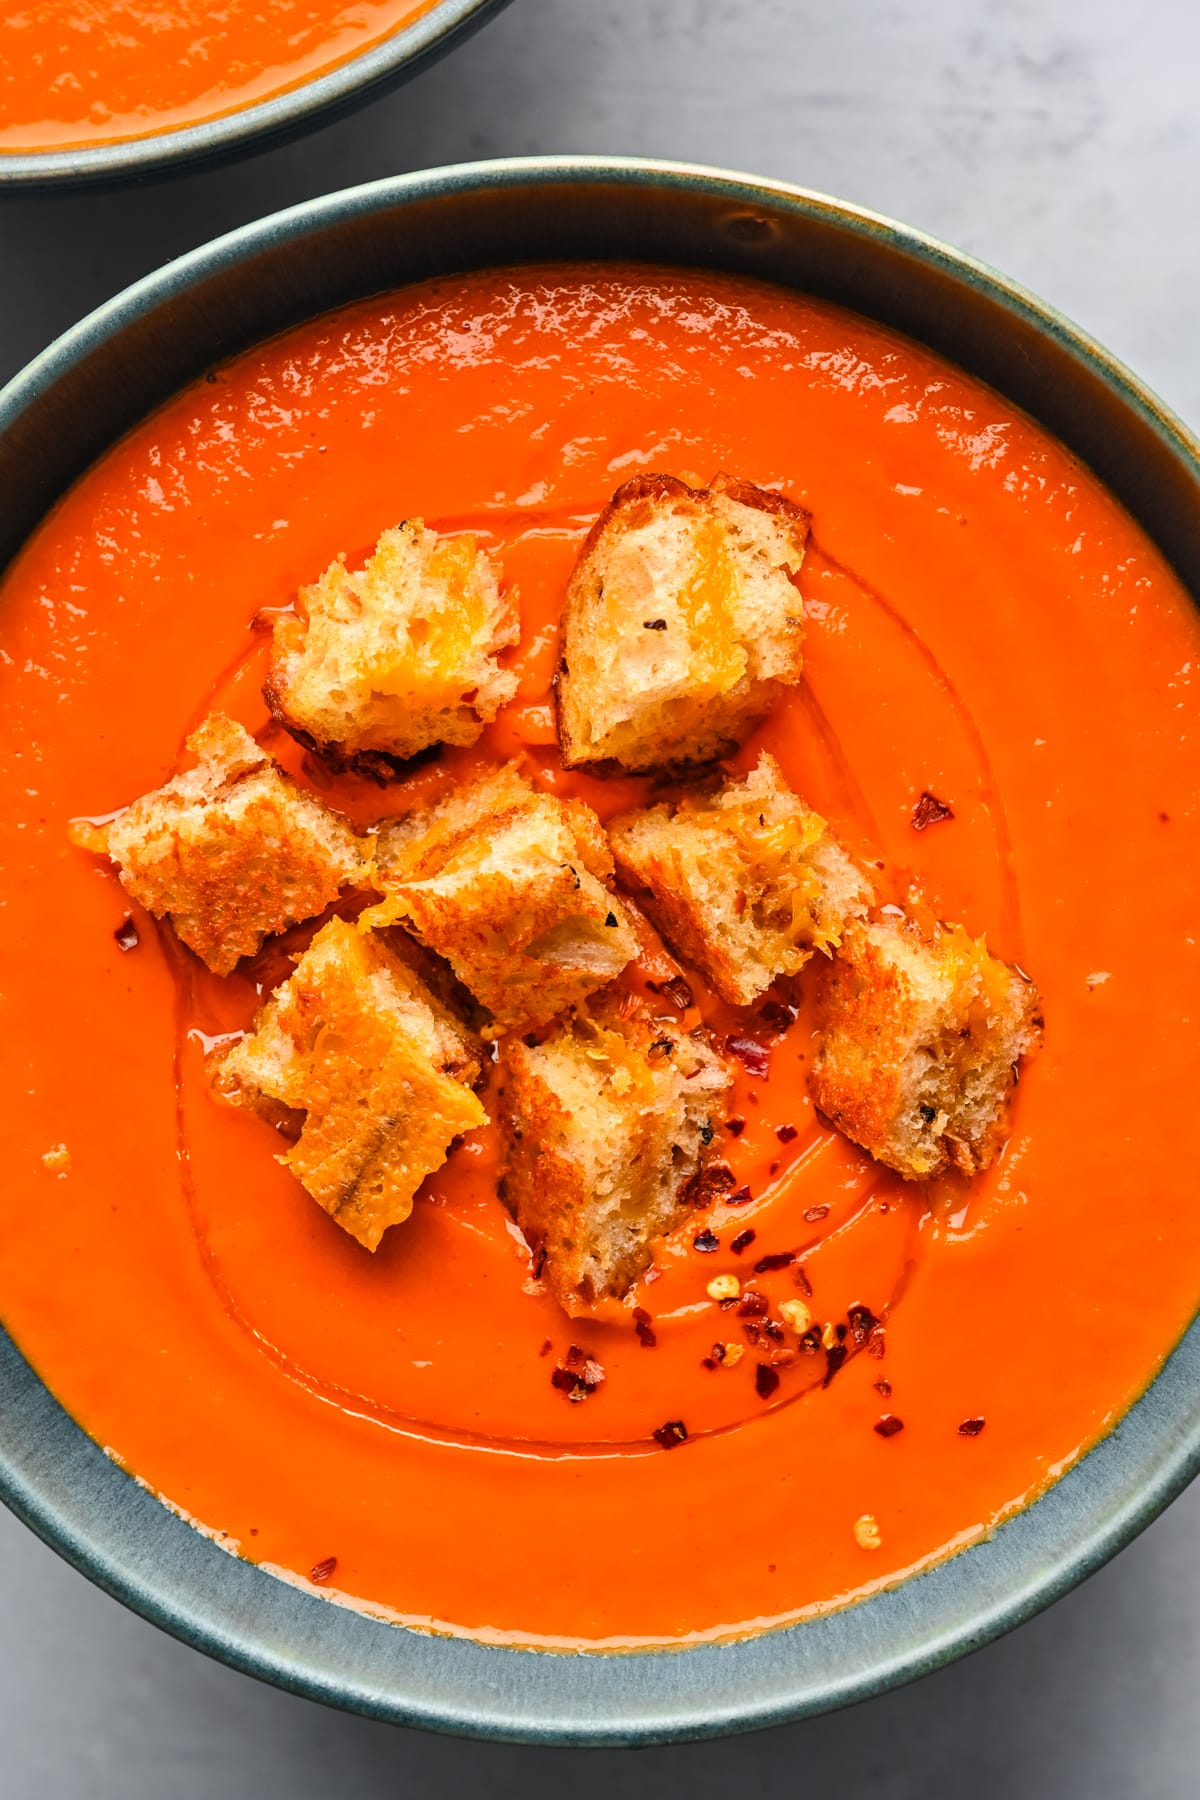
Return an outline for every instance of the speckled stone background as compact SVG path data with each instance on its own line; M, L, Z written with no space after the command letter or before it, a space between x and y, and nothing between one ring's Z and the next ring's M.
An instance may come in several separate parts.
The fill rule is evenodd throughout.
M409 168L492 155L571 151L647 154L715 163L797 181L894 215L983 256L1066 311L1142 374L1194 426L1200 423L1200 6L1191 0L679 0L520 0L449 61L353 118L242 166L122 193L0 203L0 378L8 376L60 329L148 269L236 224L319 193ZM168 1640L90 1587L6 1515L0 1515L0 1795L7 1800L333 1800L470 1795L477 1800L569 1792L573 1800L644 1794L663 1800L744 1794L858 1800L1182 1800L1200 1790L1200 1488L1082 1590L1004 1641L921 1685L822 1721L720 1744L636 1752L550 1751L462 1744L353 1720L261 1687Z

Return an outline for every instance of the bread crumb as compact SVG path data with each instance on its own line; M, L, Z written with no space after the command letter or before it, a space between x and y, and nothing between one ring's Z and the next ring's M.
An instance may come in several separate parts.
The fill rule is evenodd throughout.
M563 616L563 661L558 683L558 721L563 760L568 767L613 763L631 771L699 765L730 753L800 677L803 658L803 605L796 587L809 527L808 513L780 494L719 474L707 488L692 488L672 475L646 473L621 486L588 535L570 581Z
M837 948L849 919L863 917L874 895L870 880L829 831L825 821L789 788L775 759L764 752L749 775L687 791L679 800L624 814L608 824L609 838L620 874L638 889L639 901L676 954L703 974L728 1003L746 1005L757 999L778 976L797 974L817 951L830 955Z

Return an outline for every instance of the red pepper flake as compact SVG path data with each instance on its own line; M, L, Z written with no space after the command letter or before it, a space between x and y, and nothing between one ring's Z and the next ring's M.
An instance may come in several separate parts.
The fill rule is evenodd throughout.
M532 1276L535 1281L540 1279L546 1262L548 1253L546 1247L542 1246L537 1251L532 1268Z
M793 1280L795 1285L807 1298L811 1298L813 1293L812 1284L802 1264L796 1264L793 1271Z
M796 1015L793 1009L775 1000L767 1000L759 1010L756 1021L768 1034L777 1036L784 1034L794 1021Z
M911 821L913 829L918 832L922 832L931 825L948 820L952 820L955 816L951 807L926 789L913 808Z
M570 1402L578 1403L587 1399L593 1391L603 1383L605 1376L604 1368L577 1346L572 1345L568 1350L563 1362L556 1366L551 1376L551 1386L564 1393Z
M543 1342L539 1351L539 1356L543 1358L550 1353L553 1347L551 1338L546 1338Z
M802 1215L807 1223L815 1223L826 1218L831 1209L827 1203L809 1207Z
M692 1241L692 1250L698 1250L702 1256L711 1256L713 1251L721 1249L721 1241L715 1231L698 1231Z
M668 1037L662 1037L653 1041L649 1046L647 1052L648 1059L654 1057L656 1053L660 1053L665 1057L670 1056L675 1048L674 1040Z
M976 1417L963 1420L957 1428L958 1434L967 1437L976 1437L984 1430L986 1421L983 1417Z
M328 1581L336 1569L338 1560L336 1556L329 1556L313 1565L309 1572L311 1581L315 1584L322 1584Z
M123 952L131 951L139 945L140 940L138 931L132 916L127 916L119 927L114 931L113 936L118 948Z
M839 1342L826 1350L826 1368L822 1383L822 1388L827 1388L846 1359L847 1355L846 1345Z
M751 1075L766 1079L769 1073L770 1053L768 1047L749 1037L734 1035L726 1038L725 1045L727 1052L741 1062Z
M883 1414L875 1423L873 1429L881 1437L886 1439L896 1435L904 1429L903 1421L898 1416L890 1414Z
M769 1303L766 1295L754 1289L746 1289L743 1294L737 1306L738 1317L756 1318L765 1315L769 1309Z
M654 1440L663 1450L671 1450L687 1440L688 1434L686 1426L682 1420L669 1420L652 1433Z
M647 987L669 1001L681 1013L686 1012L694 1003L692 990L689 983L680 975L667 978L660 982L648 981Z
M700 1208L711 1204L727 1195L735 1187L736 1179L732 1171L726 1164L714 1163L700 1170L693 1179L688 1188L688 1198L693 1207Z
M879 1323L875 1316L867 1306L859 1304L850 1307L848 1311L849 1329L856 1347L861 1349L867 1344L872 1331ZM845 1335L844 1328L839 1328L839 1336Z
M740 1255L756 1238L756 1231L752 1228L745 1228L735 1236L730 1245L731 1252Z
M780 1378L776 1370L766 1363L760 1361L756 1366L755 1380L756 1392L761 1399L768 1400L780 1385Z
M635 1307L632 1314L635 1332L641 1345L648 1348L655 1347L657 1341L653 1326L652 1317L645 1308Z
M749 1203L753 1197L749 1185L743 1185L725 1196L725 1204L729 1206L740 1206Z
M734 1138L740 1137L745 1129L746 1121L744 1117L734 1117L725 1121L724 1128Z
M875 1391L883 1397L890 1397L892 1390L891 1382L885 1379L881 1379L873 1384Z
M798 1129L795 1125L788 1123L778 1127L776 1133L778 1139L782 1142L786 1143L795 1139L798 1134Z
M788 1266L795 1261L795 1253L791 1251L766 1254L759 1259L754 1266L754 1273L764 1273L780 1269Z

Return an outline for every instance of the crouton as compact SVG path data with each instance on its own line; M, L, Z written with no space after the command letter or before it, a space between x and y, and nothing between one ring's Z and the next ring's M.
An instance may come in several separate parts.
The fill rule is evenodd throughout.
M712 1112L729 1084L730 1075L702 1037L683 1034L677 1024L660 1021L631 997L607 997L558 1024L544 1041L532 1047L518 1037L505 1040L500 1052L500 1113L506 1148L502 1193L532 1249L543 1258L544 1279L569 1314L606 1299L620 1300L650 1265L654 1240L675 1225L689 1205L689 1187L703 1164L713 1131Z
M461 1026L379 934L365 933L336 916L318 932L289 979L268 998L247 1038L213 1054L208 1071L214 1092L229 1103L253 1110L297 1138L280 1159L335 1221L368 1250L375 1251L385 1230L409 1217L420 1182L444 1162L454 1138L488 1121L483 1106L469 1084L480 1078L480 1053Z
M384 532L364 568L351 571L340 556L315 585L300 590L297 613L278 618L274 626L271 666L264 693L273 715L291 734L338 765L353 765L368 773L388 775L392 759L405 759L436 743L470 745L516 691L518 676L497 666L494 653L518 641L518 622L514 609L500 597L495 570L472 536L443 539L416 518Z
M839 943L847 919L864 914L873 896L869 881L817 814L789 789L775 760L764 752L750 775L686 794L679 801L629 813L609 823L609 839L621 878L645 890L638 899L676 955L692 965L731 1004L750 1004L778 977L797 973L818 949L827 953Z
M557 687L560 744L566 767L613 764L630 771L690 767L728 755L801 675L804 609L794 581L801 567L809 525L809 514L780 495L719 474L708 489L694 490L670 475L646 475L625 483L591 529L569 583L563 619L563 657Z
M951 1167L968 1176L988 1167L1005 1142L1009 1104L1021 1057L1034 1048L1042 1032L1038 990L1018 971L993 956L959 926L919 925L892 912L872 921L848 924L839 952L823 975L818 998L817 1053L810 1083L814 1103L830 1121L871 1155L910 1180L930 1178Z
M461 982L502 1027L525 1029L545 1022L615 978L638 953L637 936L624 906L607 886L614 868L602 827L588 807L535 790L512 764L457 789L434 808L399 821L379 832L374 880L387 898L364 918L367 924L402 922L420 941L446 958Z
M179 938L217 974L229 974L241 957L255 953L268 935L321 913L345 885L361 880L367 866L363 844L346 821L292 782L239 723L213 713L187 741L198 765L137 800L110 822L99 826L76 820L70 836L78 846L112 858L125 891L157 918L169 917Z

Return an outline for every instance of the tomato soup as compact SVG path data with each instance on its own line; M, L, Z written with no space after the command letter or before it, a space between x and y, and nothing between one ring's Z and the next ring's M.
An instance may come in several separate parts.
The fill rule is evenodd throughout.
M166 7L122 4L119 0L29 0L4 9L0 21L0 155L99 146L196 125L256 104L332 70L430 10L435 0L260 0L255 6L213 5L206 0L170 0Z
M108 452L44 522L6 576L0 609L5 1089L0 1311L18 1345L74 1418L125 1467L232 1552L321 1592L416 1626L516 1644L634 1647L744 1634L863 1596L984 1536L1093 1444L1147 1384L1200 1302L1199 1118L1192 1099L1200 965L1189 874L1200 862L1196 793L1200 634L1190 601L1144 536L1084 467L994 392L880 326L792 293L715 276L631 268L492 272L428 284L314 321L207 374ZM741 1063L720 1130L721 1154L750 1198L697 1215L659 1248L631 1315L566 1320L495 1191L499 1148L490 1126L465 1138L373 1257L342 1233L279 1164L272 1128L213 1100L201 1071L206 1045L250 1024L258 996L291 969L277 946L218 981L129 904L111 869L67 844L68 820L111 813L179 768L184 736L216 705L245 723L302 780L365 826L483 762L519 754L540 784L614 814L648 784L563 774L550 701L563 587L586 531L616 486L645 469L704 483L719 469L782 490L812 511L813 533L800 581L807 619L806 676L738 757L747 768L763 748L894 893L917 881L933 907L1033 974L1045 998L1045 1047L1022 1075L1005 1154L974 1183L906 1184L818 1119L806 1095L812 1022L723 1008L695 985L710 1024L751 1029L767 1050ZM284 607L341 552L360 559L385 527L417 514L441 532L475 532L520 600L519 692L476 747L429 762L389 788L326 772L268 721L261 611ZM712 1348L741 1334L706 1286L729 1272L778 1301L797 1294L797 1269L829 1345L762 1393L752 1355L723 1367ZM603 1385L574 1405L551 1377L573 1345L604 1367ZM654 946L623 978L645 995L676 967Z

